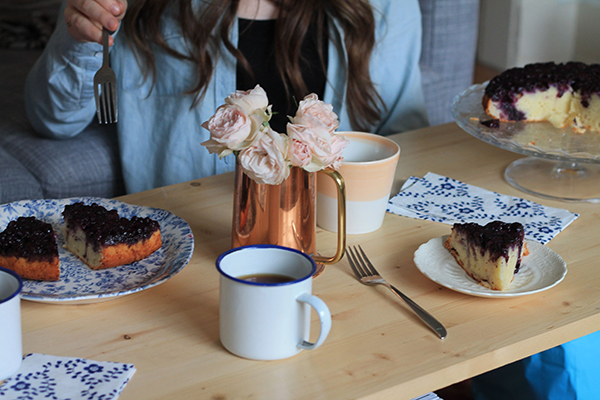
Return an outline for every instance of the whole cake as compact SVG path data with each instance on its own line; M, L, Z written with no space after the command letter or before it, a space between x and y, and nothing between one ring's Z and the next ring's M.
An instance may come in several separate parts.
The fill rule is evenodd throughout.
M499 221L493 221L484 226L473 223L454 224L450 235L444 244L465 272L481 285L491 289L503 291L507 289L521 266L521 258L529 253L524 242L524 226L519 223L506 223Z
M58 281L60 274L58 250L55 234L51 225L32 217L19 217L18 219L11 221L0 235L0 266L14 271L24 279L47 281Z
M95 203L88 205L79 202L70 205L66 205L62 214L65 222L65 248L76 255L92 269L105 269L135 262L144 259L157 250L162 246L160 227L158 222L147 217L143 218L135 216L130 219L119 216L117 210L109 210Z
M501 121L548 121L556 127L561 128L570 126L576 131L582 133L588 130L600 132L600 64L593 64L589 65L578 62L572 62L557 64L553 62L529 64L521 68L515 68L509 69L492 79L485 89L482 101L486 113L492 117Z

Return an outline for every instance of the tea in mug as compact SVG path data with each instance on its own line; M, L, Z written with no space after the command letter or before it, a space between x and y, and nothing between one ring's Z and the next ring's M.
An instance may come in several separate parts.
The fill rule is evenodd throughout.
M282 283L291 282L296 279L286 275L270 273L257 273L259 274L254 274L239 276L238 279L256 283L271 284L278 284Z

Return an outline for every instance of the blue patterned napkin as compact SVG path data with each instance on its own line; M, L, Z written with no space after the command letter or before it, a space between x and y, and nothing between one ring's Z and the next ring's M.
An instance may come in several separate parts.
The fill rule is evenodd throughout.
M499 194L446 177L429 172L423 178L411 177L405 182L400 192L389 201L387 211L395 214L419 219L445 223L451 225L455 223L473 222L483 225L495 220L507 222L519 222L524 225L526 238L546 244L579 216L566 210L548 207L520 198Z
M24 358L20 368L15 374L8 378L0 388L0 400L74 399L98 399L106 400L117 399L120 394L136 370L132 364L126 364L95 361L78 358L60 357L42 354L28 354Z

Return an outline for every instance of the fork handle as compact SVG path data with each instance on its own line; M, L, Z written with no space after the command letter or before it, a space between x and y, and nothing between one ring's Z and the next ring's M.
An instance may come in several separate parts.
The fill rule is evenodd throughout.
M447 335L447 332L444 326L430 314L422 308L416 303L411 299L402 293L402 292L392 285L388 284L388 288L395 294L407 303L420 318L438 335L440 339L444 339Z
M109 32L106 28L103 27L102 31L103 51L103 61L102 65L105 66L109 66L109 44L108 40Z

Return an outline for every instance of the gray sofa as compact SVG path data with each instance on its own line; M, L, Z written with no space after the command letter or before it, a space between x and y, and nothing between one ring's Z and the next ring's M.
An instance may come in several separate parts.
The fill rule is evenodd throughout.
M24 84L28 71L41 53L37 50L9 50L1 49L0 55L0 204L22 199L55 198L86 196L113 197L124 193L124 187L119 160L117 139L114 127L92 123L83 133L72 139L56 140L41 138L35 133L26 116L24 101Z
M114 197L125 193L118 153L118 144L114 126L101 126L94 121L79 137L66 140L51 140L38 137L26 118L23 90L27 73L39 55L41 50L18 50L0 49L0 204L23 199L76 197L83 196ZM423 17L423 52L421 60L425 98L431 124L435 125L451 121L450 102L456 94L472 83L478 24L478 0L420 0Z

